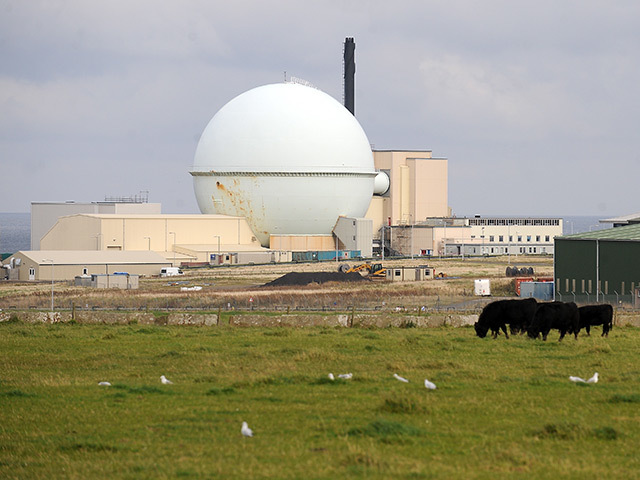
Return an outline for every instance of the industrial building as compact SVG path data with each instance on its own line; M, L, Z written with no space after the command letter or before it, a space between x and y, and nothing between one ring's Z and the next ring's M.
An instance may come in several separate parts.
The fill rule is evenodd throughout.
M175 215L163 214L153 215L131 214L78 214L61 217L58 221L41 240L41 247L46 250L103 251L154 251L160 254L167 260L178 265L183 262L207 262L224 263L220 260L224 252L262 252L266 250L257 241L245 218L219 215Z
M148 203L148 192L142 192L138 195L114 197L106 197L104 201L88 202L77 202L73 201L57 202L50 201L44 202L37 201L31 202L31 250L39 250L42 237L55 225L59 217L82 213L93 214L161 214L161 203Z
M637 297L640 286L640 224L636 224L558 237L555 240L554 275L556 283L556 299L579 299L583 301L603 301L603 296L609 301L630 301Z
M74 280L76 276L107 275L119 272L144 276L158 275L163 267L167 267L172 264L161 255L152 251L98 251L94 250L78 251L52 250L40 250L36 251L21 251L14 254L5 261L0 274L9 280L22 281Z
M552 255L554 251L554 238L562 235L563 222L561 218L484 217L477 216L472 218L462 217L444 217L428 218L415 224L393 225L385 228L386 251L408 255L466 256L485 255Z
M633 213L635 214L630 214L622 216L605 219L600 220L600 223L611 223L613 227L617 227L640 223L640 213Z

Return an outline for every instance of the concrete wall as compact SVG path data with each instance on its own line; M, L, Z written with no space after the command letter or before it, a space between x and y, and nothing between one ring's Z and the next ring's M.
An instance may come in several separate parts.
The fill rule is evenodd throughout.
M34 312L30 311L10 312L0 312L0 322L9 321L14 315L21 321L28 323L65 323L72 320L82 324L122 324L159 325L164 326L168 325L201 326L214 326L218 324L218 315L211 314L171 313L167 315L155 317L152 313L140 312L101 312L77 310L76 311L52 312Z
M306 313L277 315L253 314L233 315L229 317L229 325L241 327L271 327L284 326L295 327L316 326L339 327L376 327L381 328L414 326L419 328L448 326L453 327L470 327L478 320L478 314L452 314L444 313L417 315L409 315L393 313L355 313L349 314L316 315ZM157 317L150 313L140 312L97 312L76 310L74 320L79 323L96 324L117 324L214 326L220 324L217 314L173 313ZM13 315L25 323L50 323L67 322L72 320L73 312L66 312L0 311L0 322L10 321ZM614 328L609 336L614 336L618 327L640 327L640 313L632 311L618 310L614 314ZM472 330L468 333L472 335Z

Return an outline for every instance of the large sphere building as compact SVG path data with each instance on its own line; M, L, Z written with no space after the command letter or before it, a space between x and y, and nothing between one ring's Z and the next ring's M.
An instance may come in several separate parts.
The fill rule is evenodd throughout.
M339 216L364 217L372 197L376 174L369 142L363 130L353 115L332 97L314 88L292 83L284 83L257 87L236 97L220 109L205 128L196 150L192 173L197 201L202 213L244 216L262 245L269 246L269 235L288 234L298 235L330 234Z

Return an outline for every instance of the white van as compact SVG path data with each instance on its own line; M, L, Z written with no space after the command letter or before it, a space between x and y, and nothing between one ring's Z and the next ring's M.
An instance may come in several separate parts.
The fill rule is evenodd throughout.
M160 275L161 277L165 277L183 275L183 273L181 269L177 267L163 267L161 270Z

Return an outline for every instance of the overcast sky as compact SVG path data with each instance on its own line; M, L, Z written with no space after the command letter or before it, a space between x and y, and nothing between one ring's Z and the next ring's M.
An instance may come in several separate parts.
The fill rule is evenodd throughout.
M197 213L190 170L200 134L212 116L228 101L252 87L283 81L285 75L303 78L342 102L342 48L346 35L356 38L356 115L374 148L432 150L434 156L449 159L449 203L455 215L621 215L639 211L640 149L640 3L635 0L435 1L182 1L76 1L0 0L0 212L29 212L31 201L102 201L106 195L131 195L148 190L150 202L161 202L164 213Z

